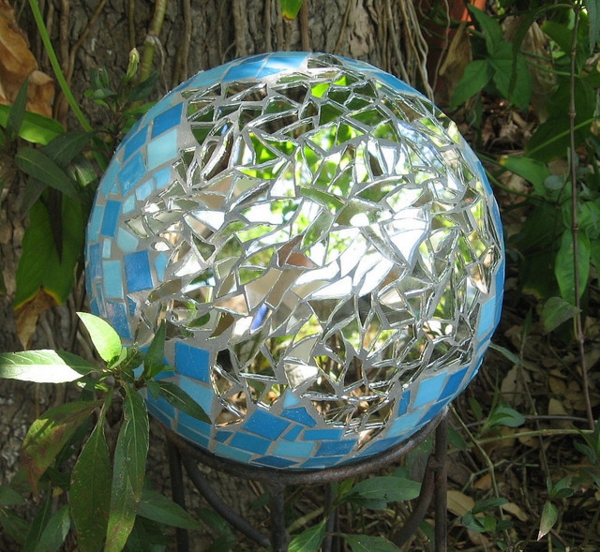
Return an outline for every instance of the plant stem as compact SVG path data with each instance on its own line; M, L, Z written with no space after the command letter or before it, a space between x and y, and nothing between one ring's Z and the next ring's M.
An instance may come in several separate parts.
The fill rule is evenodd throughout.
M85 131L92 132L93 129L77 103L67 82L57 57L44 23L42 14L37 0L29 0L30 7L32 11L38 30L57 80L63 93L79 122Z
M156 0L154 14L145 40L140 68L140 82L144 81L150 76L154 55L155 47L155 43L158 39L164 19L168 0Z
M574 23L570 56L570 87L569 110L570 162L571 184L572 189L571 198L572 232L573 250L575 306L578 313L575 317L575 333L579 348L580 363L582 374L586 411L590 429L594 430L595 424L591 404L586 356L585 355L585 335L583 326L580 295L581 293L579 263L579 247L578 238L579 234L578 213L577 156L575 141L575 119L576 115L575 94L575 79L577 44L577 36L581 9L581 5L574 5Z

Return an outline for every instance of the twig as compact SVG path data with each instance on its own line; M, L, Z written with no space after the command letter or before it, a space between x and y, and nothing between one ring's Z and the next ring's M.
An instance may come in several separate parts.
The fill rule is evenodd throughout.
M271 13L271 0L265 0L264 7L264 17L265 39L265 52L272 52L272 31L271 26L272 22Z
M233 0L232 11L233 9L233 18L235 34L235 41L237 57L243 57L247 55L246 31L247 11L246 0Z
M578 341L580 361L582 374L586 412L590 429L595 429L595 422L592 411L586 358L585 353L585 337L582 319L580 293L579 250L578 237L579 233L578 218L578 198L577 175L577 154L575 144L575 119L576 115L575 94L575 77L578 27L582 6L576 3L573 7L574 13L574 25L572 33L572 39L570 57L570 92L569 105L570 167L572 192L571 197L572 231L573 250L575 306L578 313L575 317L575 333Z
M311 50L309 29L308 6L308 0L303 0L300 11L300 24L301 38L302 50L307 52Z
M409 76L406 70L400 50L399 45L399 40L394 25L394 21L391 6L391 0L386 0L385 5L387 16L388 25L393 49L397 62L401 78L407 82L410 82Z
M182 15L184 23L183 31L183 35L177 49L176 58L171 85L173 88L188 77L188 61L191 39L193 30L192 25L192 17L190 0L181 0L182 11Z
M340 48L345 36L345 33L347 29L349 17L351 13L355 7L355 0L347 0L346 6L342 21L340 27L340 29L337 40L333 49L333 53L339 53Z
M154 57L155 47L157 41L162 27L167 6L168 0L156 0L154 14L148 32L144 41L144 45L141 64L140 65L140 72L139 81L142 82L150 76Z
M135 0L128 0L128 31L129 49L132 50L136 45L135 22Z

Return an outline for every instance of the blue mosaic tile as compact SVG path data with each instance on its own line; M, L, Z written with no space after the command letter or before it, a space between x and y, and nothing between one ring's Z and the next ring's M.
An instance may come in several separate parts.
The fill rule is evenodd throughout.
M180 374L179 387L188 393L202 408L209 416L211 414L214 398L214 394L210 388L203 385L194 380Z
M357 443L357 439L347 439L349 440L333 441L325 441L320 444L315 456L319 457L324 456L343 456L351 452L354 447Z
M135 202L136 199L134 195L132 195L123 201L122 206L122 210L123 214L125 214L129 213L135 209L136 201Z
M185 413L180 411L178 417L178 423L183 424L197 432L208 437L212 434L212 425L203 421L190 416Z
M209 438L195 431L184 424L178 423L175 429L176 432L194 443L206 449L209 448L210 442ZM252 457L246 453L244 454L240 454L239 457L241 461L247 461Z
M282 411L281 415L286 418L303 424L309 427L315 427L317 424L316 420L311 416L304 407L300 407L296 408L289 408Z
M139 239L135 236L123 228L119 228L117 232L117 244L124 253L128 253L136 251L138 247L139 243Z
M440 395L440 400L449 398L455 395L460 389L463 381L468 371L468 367L460 370L454 373L449 377L443 390Z
M161 190L165 186L171 182L171 177L172 171L171 167L165 167L165 168L158 170L154 172L154 178L156 185L156 190Z
M147 400L147 404L148 412L157 419L168 428L172 430L176 430L173 417L170 417L166 411L162 408L149 400Z
M150 270L150 264L148 251L142 250L134 253L129 253L124 256L125 268L127 287L130 292L135 292L154 288Z
M206 350L195 347L181 341L175 342L175 364L180 374L185 375L200 381L210 383L209 364L209 354Z
M245 430L267 438L273 440L278 439L281 435L290 425L290 423L274 415L259 409L256 409L247 419L243 426Z
M165 269L168 263L168 257L164 253L160 253L162 254L157 255L154 261L154 265L156 272L157 278L160 282L163 278Z
M127 305L129 313L129 316L135 316L136 309L137 307L137 303L129 297L127 297Z
M245 433L237 432L232 439L230 445L233 447L258 454L265 454L271 445L271 440Z
M181 123L181 119L183 106L183 102L180 102L162 113L155 118L152 124L151 138L155 138L161 134L175 127Z
M477 334L478 340L483 338L493 331L494 327L494 323L496 316L496 303L495 299L491 299L481 306Z
M149 169L154 169L167 162L171 162L176 158L178 153L177 140L177 128L165 134L164 134L148 143L147 150Z
M434 404L429 406L429 407L425 412L423 416L419 421L419 426L423 426L432 420L442 411L445 406L445 403L440 401L440 402Z
M130 340L132 338L128 322L125 305L120 302L116 302L105 300L106 310L106 315L109 322L122 338Z
M95 242L99 239L100 231L104 213L104 206L98 204L92 209L90 220L88 224L87 237L90 242L94 245L93 242Z
M121 166L119 162L116 157L113 157L103 177L99 186L99 194L106 198L111 192L116 183Z
M152 192L153 192L154 188L154 180L151 178L145 182L135 189L135 196L137 201L142 201L149 197Z
M283 439L278 441L277 442L273 454L285 457L291 457L304 459L312 456L316 444L312 442L301 442L303 441L296 442Z
M142 154L138 151L120 171L118 177L120 183L122 194L123 196L127 196L132 189L137 185L140 180L144 178L147 170Z
M112 260L104 260L101 265L104 276L104 291L105 289L104 297L110 299L121 299L124 297L124 293L122 277L122 264L120 261Z
M338 440L342 438L344 433L343 429L328 428L326 429L306 429L303 437L305 441L312 440L317 441L334 440Z
M88 255L89 261L88 265L86 269L89 278L93 281L100 279L103 275L102 266L101 246L100 243L96 243L90 246Z
M110 200L105 204L100 234L104 236L113 237L115 236L121 206L121 202Z
M283 435L283 438L287 440L293 441L297 439L302 432L304 428L302 426L295 424Z
M444 371L436 376L421 380L413 405L413 408L417 408L426 404L436 401L439 397L447 378L447 374Z
M126 141L124 149L123 157L122 161L125 163L130 157L146 143L147 133L147 127L143 127L141 130L134 134Z
M226 442L234 433L235 432L230 431L218 430L215 434L215 440L222 443Z
M102 243L102 258L105 259L110 259L111 257L112 245L112 241L108 239L104 239Z
M400 399L400 403L399 403L397 415L399 416L403 415L408 411L408 407L410 403L411 396L411 392L407 389L402 392Z
M341 457L319 458L311 458L305 461L302 465L302 469L323 469L331 467L342 461L344 458L342 455Z
M253 463L259 465L267 467L284 469L293 466L299 462L282 458L273 456L263 456L265 457L260 457L253 460Z
M388 432L387 436L390 437L396 436L404 433L410 430L416 426L421 418L423 413L420 411L414 411L399 418L395 419L392 423L390 430Z

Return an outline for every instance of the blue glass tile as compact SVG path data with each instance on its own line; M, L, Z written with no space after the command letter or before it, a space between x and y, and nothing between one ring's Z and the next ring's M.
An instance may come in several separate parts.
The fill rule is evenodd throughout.
M119 173L119 179L123 197L127 196L130 192L145 175L147 171L143 158L140 151L131 158L131 159L121 170Z
M269 55L268 60L268 65L271 67L275 67L281 70L295 70L303 67L309 54L305 52L280 52Z
M89 304L91 313L96 316L100 316L100 310L97 299L93 298L95 299L91 299ZM89 291L88 294L89 296Z
M329 457L327 458L312 458L303 463L301 467L304 469L318 469L332 467L345 457Z
M454 373L449 377L447 382L440 396L440 399L447 399L457 394L461 387L461 384L468 370L468 367L458 371Z
M103 260L102 265L103 279L105 294L104 294L106 298L118 298L122 299L124 296L122 277L122 270L121 261L115 260Z
M87 273L87 277L92 281L102 278L102 271L101 246L99 243L95 243L88 247L87 255L88 261Z
M136 307L137 305L135 301L129 297L127 297L127 303L129 315L130 317L134 317L135 315Z
M243 425L244 429L272 440L278 439L283 432L290 426L290 423L274 415L259 409L252 413L252 414Z
M112 240L108 239L104 239L102 242L102 258L105 259L109 259L111 256L112 244Z
M397 91L408 94L422 96L419 92L402 81L394 76L384 72L377 72L376 74L378 78Z
M193 78L190 84L190 88L197 88L207 86L207 87L215 83L220 80L221 76L225 74L228 70L230 64L226 64L200 73Z
M149 253L146 249L132 253L126 254L124 257L127 287L129 292L134 292L154 288L151 274L149 258Z
M305 431L303 439L307 441L310 440L320 441L329 440L340 440L343 436L344 430L331 428L332 429L308 429Z
M237 448L233 448L227 445L217 443L214 452L216 455L231 459L243 463L250 463L253 456L253 454Z
M296 440L299 435L303 430L304 429L301 425L294 424L290 429L283 437L284 439L292 441Z
M149 414L156 418L164 425L168 428L174 430L176 425L174 419L166 414L162 409L158 408L155 404L151 402L153 399L147 399L147 406Z
M310 457L313 453L315 446L314 442L294 442L283 439L278 441L272 454L288 457L300 458L304 459Z
M183 106L183 102L180 102L156 117L153 122L152 127L151 138L154 138L172 128L180 124Z
M265 62L261 60L256 61L252 60L251 62L231 67L222 80L224 83L241 79L250 78L255 78L257 74L262 68Z
M284 392L283 403L284 408L288 408L296 405L300 403L300 400L292 393L288 391Z
M401 434L414 427L418 422L422 416L422 411L417 411L407 414L395 420L394 421L387 435L389 437L397 436Z
M120 212L121 204L119 201L109 200L106 204L104 211L100 233L102 236L114 237L116 230Z
M227 441L233 434L234 433L230 431L218 430L217 431L214 438L219 442L223 443Z
M374 442L369 446L365 450L366 455L369 456L391 449L394 446L400 443L403 439L399 437L394 437L392 438L387 438L379 440Z
M419 385L416 397L413 404L413 408L417 408L424 405L438 400L439 396L447 378L447 372L443 372L431 378L422 380Z
M213 402L215 395L211 388L209 388L196 381L185 376L179 375L179 387L188 393L202 408L207 415L211 414Z
M270 440L259 437L238 431L231 440L230 446L259 454L265 454L271 444Z
M480 309L479 321L477 331L477 339L480 340L484 339L493 329L496 312L496 302L494 298L492 298L482 305Z
M436 416L439 414L444 407L446 403L442 401L430 406L425 412L423 416L419 422L419 426L424 425L432 420Z
M175 344L175 365L179 373L203 382L210 383L209 363L210 358L208 351L187 344L187 343L178 340Z
M171 167L165 167L165 168L158 170L154 173L154 178L156 185L156 189L159 190L171 182L172 171Z
M316 456L342 456L348 454L353 448L358 441L355 439L348 439L350 440L330 441L326 441L320 444L319 448L316 453Z
M209 438L193 430L184 424L178 423L177 426L176 431L185 438L186 438L195 444L208 449L210 442Z
M102 178L99 188L99 192L102 196L106 198L111 192L117 180L118 174L121 168L121 165L115 156L114 156Z
M179 101L174 95L168 94L159 101L151 108L148 111L142 119L143 123L148 124L162 113L168 110L171 106L173 101L176 99Z
M147 135L147 127L143 127L141 130L134 134L130 132L124 146L123 163L133 154L141 147L145 144Z
M256 459L251 463L255 464L262 465L267 467L280 468L284 469L292 466L298 463L297 461L280 458L273 456L264 456Z
M122 212L125 214L130 212L134 210L136 205L135 196L131 194L128 198L123 201L122 206Z
M99 239L100 230L103 218L104 212L104 206L96 204L96 205L92 211L91 216L89 221L87 237L88 243L96 241Z
M177 141L178 129L176 128L148 143L147 147L148 167L151 170L167 162L170 162L178 156L178 145Z
M150 178L135 188L135 196L138 201L142 201L148 197L152 192L154 188L154 182L152 178Z
M188 415L181 411L179 411L178 419L179 423L181 423L201 434L210 437L212 430L211 424L205 422L197 419Z
M408 407L410 403L411 392L408 389L403 391L400 399L400 403L398 409L397 416L399 416L403 415L408 411Z
M159 253L154 260L154 265L156 272L156 277L160 283L164 278L164 272L168 263L168 259L167 255L163 253Z
M104 295L103 282L99 281L94 284L93 287L94 294L97 299L98 303L98 315L104 318L107 318L106 304Z
M309 427L313 427L317 425L317 421L312 417L310 415L304 407L299 407L297 408L289 408L282 411L281 415L286 418L303 424Z
M125 253L135 252L139 244L139 239L135 236L126 230L124 228L120 227L117 232L117 246Z
M116 302L106 301L106 314L109 322L118 334L124 339L131 339L131 333L124 303Z
M167 416L172 419L176 417L176 411L174 407L165 399L161 395L155 400L152 395L149 391L147 394L147 399L148 405L152 405L152 407L163 412Z

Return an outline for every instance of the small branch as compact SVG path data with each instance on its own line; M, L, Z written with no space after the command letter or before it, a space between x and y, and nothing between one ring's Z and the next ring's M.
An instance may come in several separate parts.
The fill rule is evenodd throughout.
M177 49L175 65L174 66L173 77L171 83L173 88L188 77L188 60L192 34L193 30L192 25L192 17L190 0L181 0L182 12L183 21L184 21L183 35Z
M308 8L308 0L303 0L300 11L300 26L301 36L302 50L307 52L312 50L310 43L309 25Z
M272 31L271 27L272 23L271 10L271 0L265 0L264 7L264 17L265 39L265 52L272 52Z
M150 76L154 57L155 46L162 28L168 0L156 0L154 14L148 32L144 41L144 45L141 64L140 65L140 75L139 79L141 83Z
M578 216L578 197L577 174L577 153L575 145L575 124L576 112L575 97L577 38L581 8L579 4L573 6L575 17L570 56L570 90L569 107L570 167L572 192L571 197L572 230L573 250L575 306L578 312L575 318L575 332L578 343L581 370L582 374L586 412L590 429L595 429L595 422L592 411L589 384L587 362L585 352L585 335L583 326L580 295L582 291L579 280L580 273L579 268L579 248L578 237L579 233Z
M246 0L233 0L233 18L235 34L235 41L237 57L243 57L247 55L246 31L247 9Z
M342 44L344 39L347 28L350 15L355 7L355 0L347 0L346 6L342 21L340 27L338 37L333 50L333 53L339 53Z

